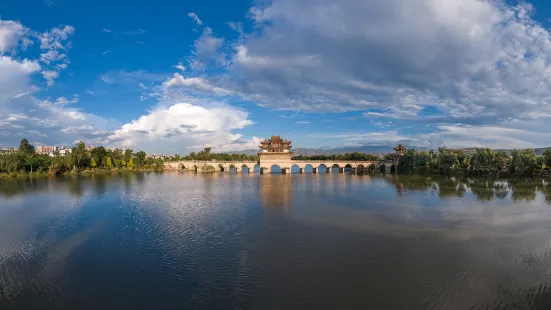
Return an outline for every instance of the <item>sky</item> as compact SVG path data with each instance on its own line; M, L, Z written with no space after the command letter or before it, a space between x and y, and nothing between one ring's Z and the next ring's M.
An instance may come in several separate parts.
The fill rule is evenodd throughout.
M276 134L292 141L294 147L319 148L372 145L403 145L434 148L444 145L451 147L532 148L551 146L551 5L542 0L527 2L488 0L381 0L166 1L134 1L4 0L0 6L0 147L16 146L24 136L34 145L71 145L81 140L88 144L144 150L149 153L184 154L209 146L219 153L257 148L260 140Z

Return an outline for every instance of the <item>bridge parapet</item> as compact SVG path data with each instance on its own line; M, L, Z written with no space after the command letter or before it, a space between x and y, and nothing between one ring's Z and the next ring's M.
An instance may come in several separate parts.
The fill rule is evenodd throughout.
M338 167L340 172L344 172L344 168L350 168L354 171L373 170L391 172L395 162L391 160L381 161L357 161L335 160L275 160L251 162L225 161L204 161L193 160L189 161L183 161L169 162L165 163L165 169L170 170L180 170L202 172L212 172L223 171L228 172L231 168L235 168L239 172L243 167L247 167L249 172L253 172L257 164L262 172L271 172L273 167L277 165L284 172L290 172L293 166L298 167L301 172L309 165L317 172L321 168L326 168L328 172L334 167Z

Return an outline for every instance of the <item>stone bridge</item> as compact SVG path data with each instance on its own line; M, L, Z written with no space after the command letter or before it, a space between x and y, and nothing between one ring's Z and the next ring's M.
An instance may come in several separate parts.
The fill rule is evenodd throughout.
M395 161L343 161L321 160L301 160L279 159L273 159L271 160L264 160L253 162L223 161L185 161L169 162L165 163L165 169L170 170L180 170L202 172L220 172L218 171L229 172L233 167L238 173L244 171L250 173L256 172L263 173L270 173L276 171L283 173L290 173L293 167L300 173L304 173L306 168L310 165L313 173L330 173L333 168L338 168L339 173L344 173L346 169L353 173L373 171L387 173L392 173L396 171L396 165Z

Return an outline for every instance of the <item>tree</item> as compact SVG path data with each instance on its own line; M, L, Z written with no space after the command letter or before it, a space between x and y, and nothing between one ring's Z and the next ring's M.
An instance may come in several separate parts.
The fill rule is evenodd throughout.
M130 159L127 164L127 167L133 169L135 165L134 162L133 158L130 158Z
M542 155L544 162L547 167L551 167L551 148L549 148L544 151Z
M509 157L505 151L497 151L495 152L494 161L494 168L498 170L500 170L507 166L508 166L509 161Z
M34 146L30 145L27 139L25 138L23 138L20 142L19 150L19 154L24 155L22 156L32 155L35 153L35 149Z
M93 170L94 169L97 167L97 164L95 160L94 161L94 157L92 157L90 162L90 166Z
M98 146L91 151L91 156L94 160L95 159L97 165L97 161L99 161L103 158L107 156L107 150L102 146Z
M111 157L106 157L106 167L110 169L114 166L113 165Z
M71 154L72 159L73 157L73 163L74 169L79 168L84 168L88 166L90 162L90 155L88 151L84 142L80 141L73 148Z
M133 150L131 149L126 149L124 153L124 160L128 162L133 156Z
M125 160L121 160L121 165L122 167L126 167L127 163Z
M124 160L125 158L125 157L122 150L118 148L115 148L112 152L112 157L115 159Z
M439 169L441 173L447 174L453 169L455 165L459 164L459 162L457 158L457 152L453 150L449 149L445 147L441 147L440 149L439 147L438 162L438 169Z
M146 155L147 154L143 151L140 151L135 154L136 162L136 163L138 167L143 165L145 161Z

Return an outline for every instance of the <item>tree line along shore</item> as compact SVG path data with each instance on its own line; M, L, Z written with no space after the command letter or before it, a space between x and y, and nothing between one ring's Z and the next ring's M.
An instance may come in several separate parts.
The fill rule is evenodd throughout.
M213 153L211 148L205 148L197 153L193 152L186 156L179 155L155 157L149 156L143 151L134 152L130 149L123 150L117 148L109 150L101 145L89 150L82 141L74 145L69 154L63 155L54 151L53 155L36 153L34 148L26 139L22 139L17 151L0 153L0 176L7 177L13 177L35 175L50 175L105 172L112 171L161 171L164 167L164 163L185 160L216 161L258 161L258 155ZM533 149L513 150L508 153L504 151L494 151L488 148L475 148L472 152L442 147L435 151L418 151L414 149L407 149L401 156L396 170L400 173L430 173L449 174L456 173L495 174L507 176L549 176L551 172L551 149L547 149L541 156L537 155ZM329 160L372 161L393 159L392 154L382 156L373 154L356 152L352 153L329 155L293 156L297 160Z

